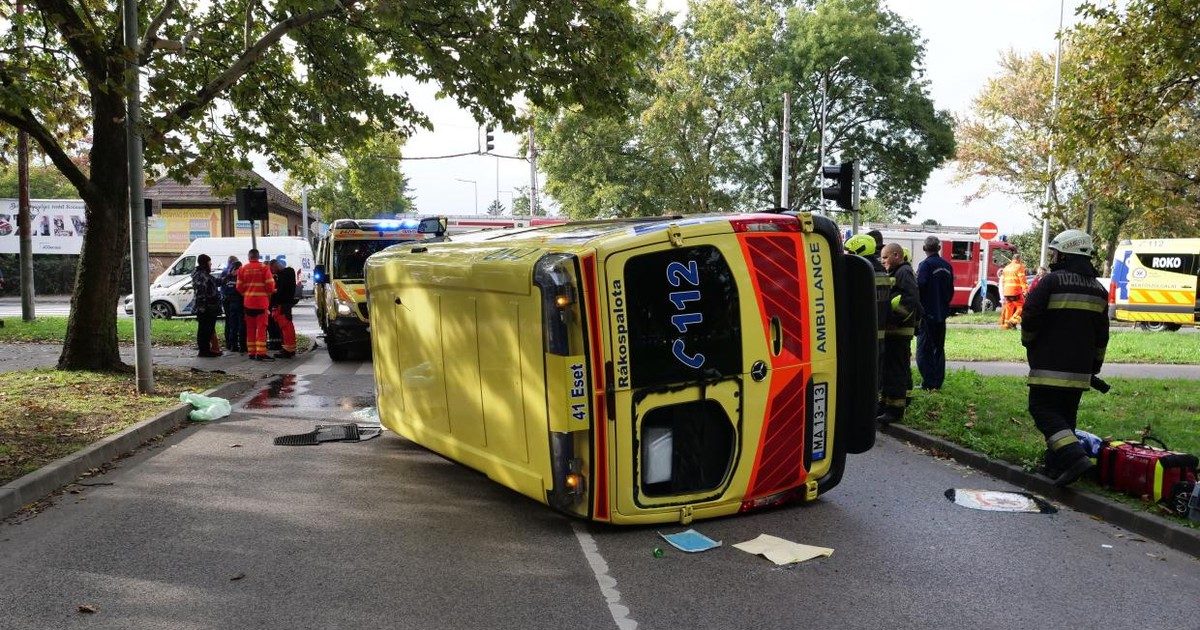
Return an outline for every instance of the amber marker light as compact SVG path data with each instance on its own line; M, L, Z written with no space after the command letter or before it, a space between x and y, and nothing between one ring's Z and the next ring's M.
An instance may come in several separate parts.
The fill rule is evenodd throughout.
M573 490L577 489L581 486L582 479L581 475L576 473L569 473L565 478L565 483L567 487Z
M560 295L555 298L555 305L560 309L564 309L571 305L572 303L571 297L567 295Z

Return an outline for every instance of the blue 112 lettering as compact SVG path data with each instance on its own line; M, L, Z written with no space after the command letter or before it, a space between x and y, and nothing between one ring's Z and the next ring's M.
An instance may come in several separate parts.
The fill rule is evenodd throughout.
M672 262L666 268L667 281L673 287L684 289L670 292L668 298L678 311L687 311L689 302L699 302L702 296L699 290L699 275L698 264L694 259L686 263ZM699 369L705 363L705 356L699 352L689 355L686 350L684 338L677 338L673 341L672 352L675 358L683 364L693 369ZM682 312L671 315L671 323L681 334L687 332L689 326L703 323L703 314L698 312ZM687 290L688 286L697 288Z

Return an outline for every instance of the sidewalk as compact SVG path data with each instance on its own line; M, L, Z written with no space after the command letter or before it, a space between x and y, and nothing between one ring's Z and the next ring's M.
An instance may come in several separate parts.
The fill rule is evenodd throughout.
M1200 365L1158 364L1133 364L1105 363L1101 374L1101 378L1117 377L1200 380ZM947 361L947 370L967 370L986 375L1027 376L1029 368L1027 364L1014 362L976 361Z
M285 372L307 359L310 352L320 349L315 343L312 350L298 354L292 359L268 361L251 361L246 354L225 352L221 357L209 358L198 358L196 348L177 346L152 346L152 363L156 366L187 368L208 371L218 370L252 381L267 377L279 372ZM0 364L0 372L8 371L55 367L62 350L62 343L19 343L5 344L5 359ZM131 365L135 362L133 345L122 345L120 349L122 360Z

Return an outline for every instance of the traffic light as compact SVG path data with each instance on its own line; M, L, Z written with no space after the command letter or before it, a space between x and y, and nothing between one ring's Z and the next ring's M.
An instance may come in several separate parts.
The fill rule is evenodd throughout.
M822 166L822 177L836 181L833 185L824 187L821 194L823 199L834 200L837 205L843 209L852 211L857 209L859 200L859 169L857 160L852 160L836 166Z
M267 220L268 208L267 192L265 188L247 188L239 188L236 193L237 216L238 220Z
M485 139L486 141L486 152L491 152L494 148L494 132L493 127L489 126L486 129Z

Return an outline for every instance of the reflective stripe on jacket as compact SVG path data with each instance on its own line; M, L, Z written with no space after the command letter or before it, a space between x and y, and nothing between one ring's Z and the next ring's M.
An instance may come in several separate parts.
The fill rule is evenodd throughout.
M269 309L271 296L275 290L275 283L271 272L266 265L258 261L249 261L238 270L236 286L238 291L243 297L243 306L247 309Z
M1003 268L1001 277L1002 279L1001 287L1003 296L1015 296L1024 294L1026 291L1026 269L1023 264L1013 261Z
M1029 366L1028 384L1075 389L1088 389L1091 375L1099 373L1102 367L1109 337L1107 291L1096 279L1095 270L1086 258L1073 256L1071 260L1039 281L1026 297L1022 317L1022 344L1026 347Z
M900 297L898 303L891 310L888 316L885 328L885 336L893 336L912 337L915 332L915 327L923 316L923 310L920 302L917 282L911 266L908 262L903 262L888 274L894 279L890 294L891 298Z

